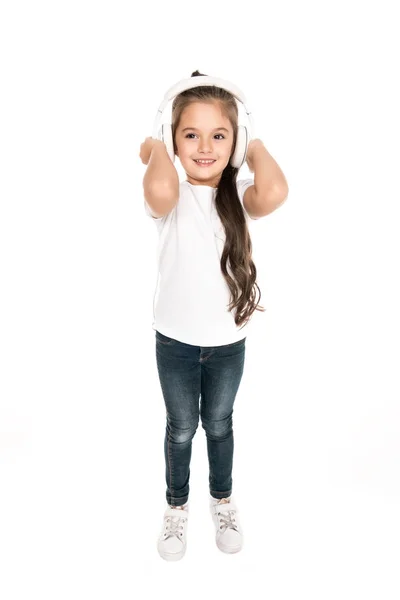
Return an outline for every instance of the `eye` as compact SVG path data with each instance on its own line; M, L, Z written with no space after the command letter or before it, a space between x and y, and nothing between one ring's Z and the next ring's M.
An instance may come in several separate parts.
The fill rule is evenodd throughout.
M225 139L224 135L222 134L216 134L216 136L220 136L220 139ZM188 138L189 136L193 136L197 134L191 133L188 134L184 137Z

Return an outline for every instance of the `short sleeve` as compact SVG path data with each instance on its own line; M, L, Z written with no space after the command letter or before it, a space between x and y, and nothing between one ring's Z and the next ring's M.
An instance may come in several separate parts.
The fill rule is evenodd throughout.
M145 199L144 201L144 206L146 214L154 221L160 221L165 217L161 217L157 218L153 217L153 216L147 203Z
M238 194L239 198L244 210L246 216L248 220L254 221L257 220L250 216L247 212L244 206L244 194L248 187L254 185L254 179L242 179L244 180L239 180L236 182Z

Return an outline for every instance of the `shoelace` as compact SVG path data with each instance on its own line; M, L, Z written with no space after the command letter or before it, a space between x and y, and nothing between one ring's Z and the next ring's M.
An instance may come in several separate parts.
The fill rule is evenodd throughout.
M172 537L175 535L178 539L181 539L180 533L181 533L179 530L181 526L181 521L184 522L186 518L177 516L175 517L168 517L167 521L166 528L167 533L164 534L165 539L169 539L167 538Z
M230 528L238 532L238 526L233 521L235 513L235 510L232 509L224 511L219 508L218 513L222 518L220 518L221 523L222 521L222 526L224 527L224 531L228 528ZM219 507L222 505L218 505Z

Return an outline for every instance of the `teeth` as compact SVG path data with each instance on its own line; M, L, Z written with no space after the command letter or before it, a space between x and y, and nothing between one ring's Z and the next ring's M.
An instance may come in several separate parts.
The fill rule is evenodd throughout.
M208 164L214 162L214 160L196 160L196 162L205 163L203 164Z

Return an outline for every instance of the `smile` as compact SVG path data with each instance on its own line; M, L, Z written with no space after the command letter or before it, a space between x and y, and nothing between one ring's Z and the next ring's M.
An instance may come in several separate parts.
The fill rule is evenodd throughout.
M214 163L216 161L214 160L206 160L198 159L200 160L195 160L196 163L201 166L208 166Z

